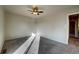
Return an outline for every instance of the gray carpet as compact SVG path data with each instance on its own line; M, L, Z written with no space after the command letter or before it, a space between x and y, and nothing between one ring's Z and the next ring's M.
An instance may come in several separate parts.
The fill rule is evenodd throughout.
M45 38L41 37L40 41L39 50L39 54L79 54L79 47L76 47L72 45L66 45L52 40Z
M40 40L39 50L39 54L79 54L79 47L76 47L72 45L66 45L52 40L45 38L41 37ZM28 38L29 37L25 37L21 38L17 38L12 40L6 40L4 46L4 48L7 48L7 50L6 54L14 52L21 44L22 46L22 42L23 44Z
M7 48L7 50L6 55L8 53L12 53L13 52L20 46L29 38L27 37L21 37L23 38L18 38L9 40L5 40L3 48Z

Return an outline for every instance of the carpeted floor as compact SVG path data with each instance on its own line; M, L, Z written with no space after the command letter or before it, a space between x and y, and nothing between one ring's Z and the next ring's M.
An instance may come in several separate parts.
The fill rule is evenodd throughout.
M79 47L75 46L71 44L67 45L54 41L46 38L41 37L40 41L39 50L39 54L79 54Z
M6 40L4 43L3 49L4 48L8 48L7 49L6 55L8 53L12 53L13 52L20 46L29 38L27 37L21 37L23 38L18 38L10 40Z
M43 37L41 37L40 40L39 50L39 54L79 54L79 46L74 46L76 45L70 44L68 45L57 42ZM8 48L7 49L6 55L8 53L12 54L10 53L14 52L21 44L22 46L22 42L23 43L29 38L27 37L22 37L24 38L19 38L11 40L6 40L4 46L4 48Z

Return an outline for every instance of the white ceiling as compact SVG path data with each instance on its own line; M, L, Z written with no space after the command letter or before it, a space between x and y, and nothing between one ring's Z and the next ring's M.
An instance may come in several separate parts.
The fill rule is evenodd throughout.
M5 7L4 5L4 10L9 12L21 15L30 17L34 18L38 18L43 17L47 15L52 13L53 14L61 10L63 10L75 7L77 6L70 6L66 5L64 6L65 5L60 6L62 5L57 6L59 5L36 5L40 8L39 9L44 11L44 13L40 13L42 14L35 16L37 15L30 14L32 13L27 10L30 10L32 7L32 5L6 5Z

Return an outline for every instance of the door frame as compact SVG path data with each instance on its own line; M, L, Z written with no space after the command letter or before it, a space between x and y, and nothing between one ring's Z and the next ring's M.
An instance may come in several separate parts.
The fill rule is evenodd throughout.
M68 41L69 39L69 15L78 14L79 14L79 12L74 12L67 14L67 18L68 24L67 23L68 27Z

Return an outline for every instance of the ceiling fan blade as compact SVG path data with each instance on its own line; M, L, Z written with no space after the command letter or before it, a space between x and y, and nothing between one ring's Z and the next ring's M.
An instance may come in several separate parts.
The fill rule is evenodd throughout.
M32 12L31 14L33 14Z
M43 13L43 11L38 11L39 13Z

